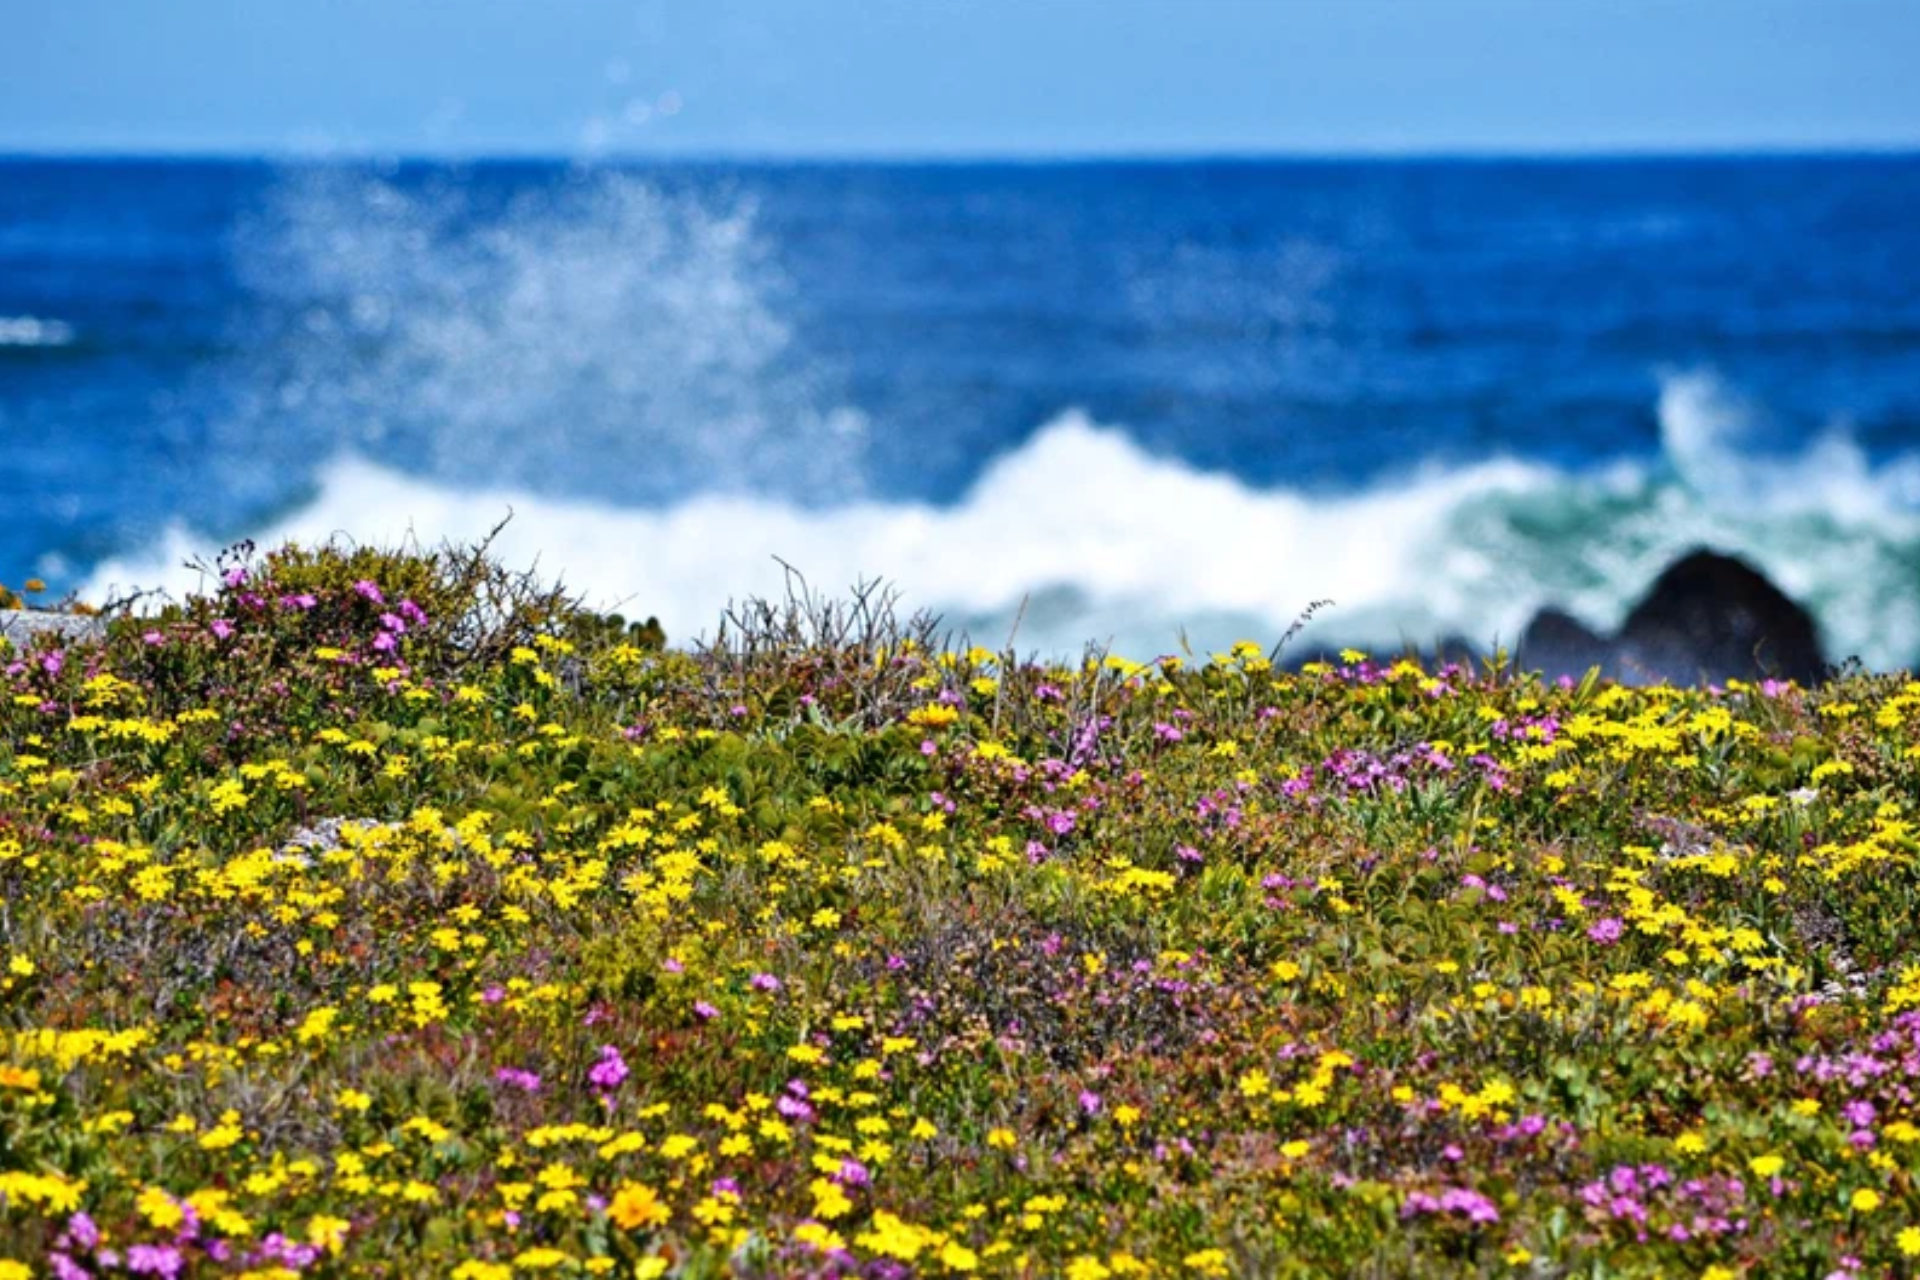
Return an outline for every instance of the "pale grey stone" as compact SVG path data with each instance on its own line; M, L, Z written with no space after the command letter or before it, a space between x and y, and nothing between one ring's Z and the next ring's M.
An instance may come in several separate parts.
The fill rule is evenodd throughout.
M52 633L67 641L97 638L105 634L106 621L103 617L24 610L0 610L0 635L13 643L13 647L23 649L39 634Z

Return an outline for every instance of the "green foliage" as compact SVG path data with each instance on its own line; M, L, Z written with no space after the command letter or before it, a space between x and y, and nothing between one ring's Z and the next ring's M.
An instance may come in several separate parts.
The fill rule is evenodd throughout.
M1855 673L1822 688L1637 689L1351 657L1287 675L1252 643L1204 661L1042 663L948 644L931 618L900 616L884 589L743 605L697 651L667 650L657 625L600 615L477 549L337 548L240 549L209 567L210 593L112 627L105 640L9 656L0 726L0 1256L175 1261L183 1273L740 1275L1753 1275L1902 1274L1920 1248L1914 1077L1920 1074L1920 838L1910 818L1920 751L1920 683Z

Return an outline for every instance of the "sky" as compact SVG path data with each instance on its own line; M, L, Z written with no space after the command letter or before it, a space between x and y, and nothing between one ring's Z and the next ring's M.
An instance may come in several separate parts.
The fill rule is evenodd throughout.
M1389 152L1563 152L1916 147L1920 142L1920 0L42 0L10 12L0 50L0 151L913 157Z

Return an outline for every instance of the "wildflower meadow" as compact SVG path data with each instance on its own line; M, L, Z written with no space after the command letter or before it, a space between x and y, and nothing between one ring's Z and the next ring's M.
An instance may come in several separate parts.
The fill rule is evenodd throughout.
M1920 1253L1919 682L1850 671L1823 686L1636 687L1354 654L1287 672L1271 650L1048 662L946 641L879 592L738 607L706 642L680 650L468 551L388 552L287 547L223 558L203 594L80 642L44 636L0 659L0 1277L388 1277L1431 1276L1912 1276Z

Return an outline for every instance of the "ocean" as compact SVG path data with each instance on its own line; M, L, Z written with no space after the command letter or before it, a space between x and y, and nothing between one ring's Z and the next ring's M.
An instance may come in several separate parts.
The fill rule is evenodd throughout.
M1893 667L1920 655L1920 156L1779 157L1646 160L839 164L317 163L7 159L0 173L0 583L37 575L96 602L135 587L192 588L189 560L235 540L476 538L511 514L497 546L629 616L658 615L675 641L710 632L730 599L781 591L789 565L821 592L880 577L981 644L1063 654L1096 640L1136 657L1275 639L1310 601L1329 599L1307 638L1384 650L1457 636L1486 646L1511 639L1547 603L1609 628L1677 555L1702 544L1746 557L1815 613L1830 653Z

